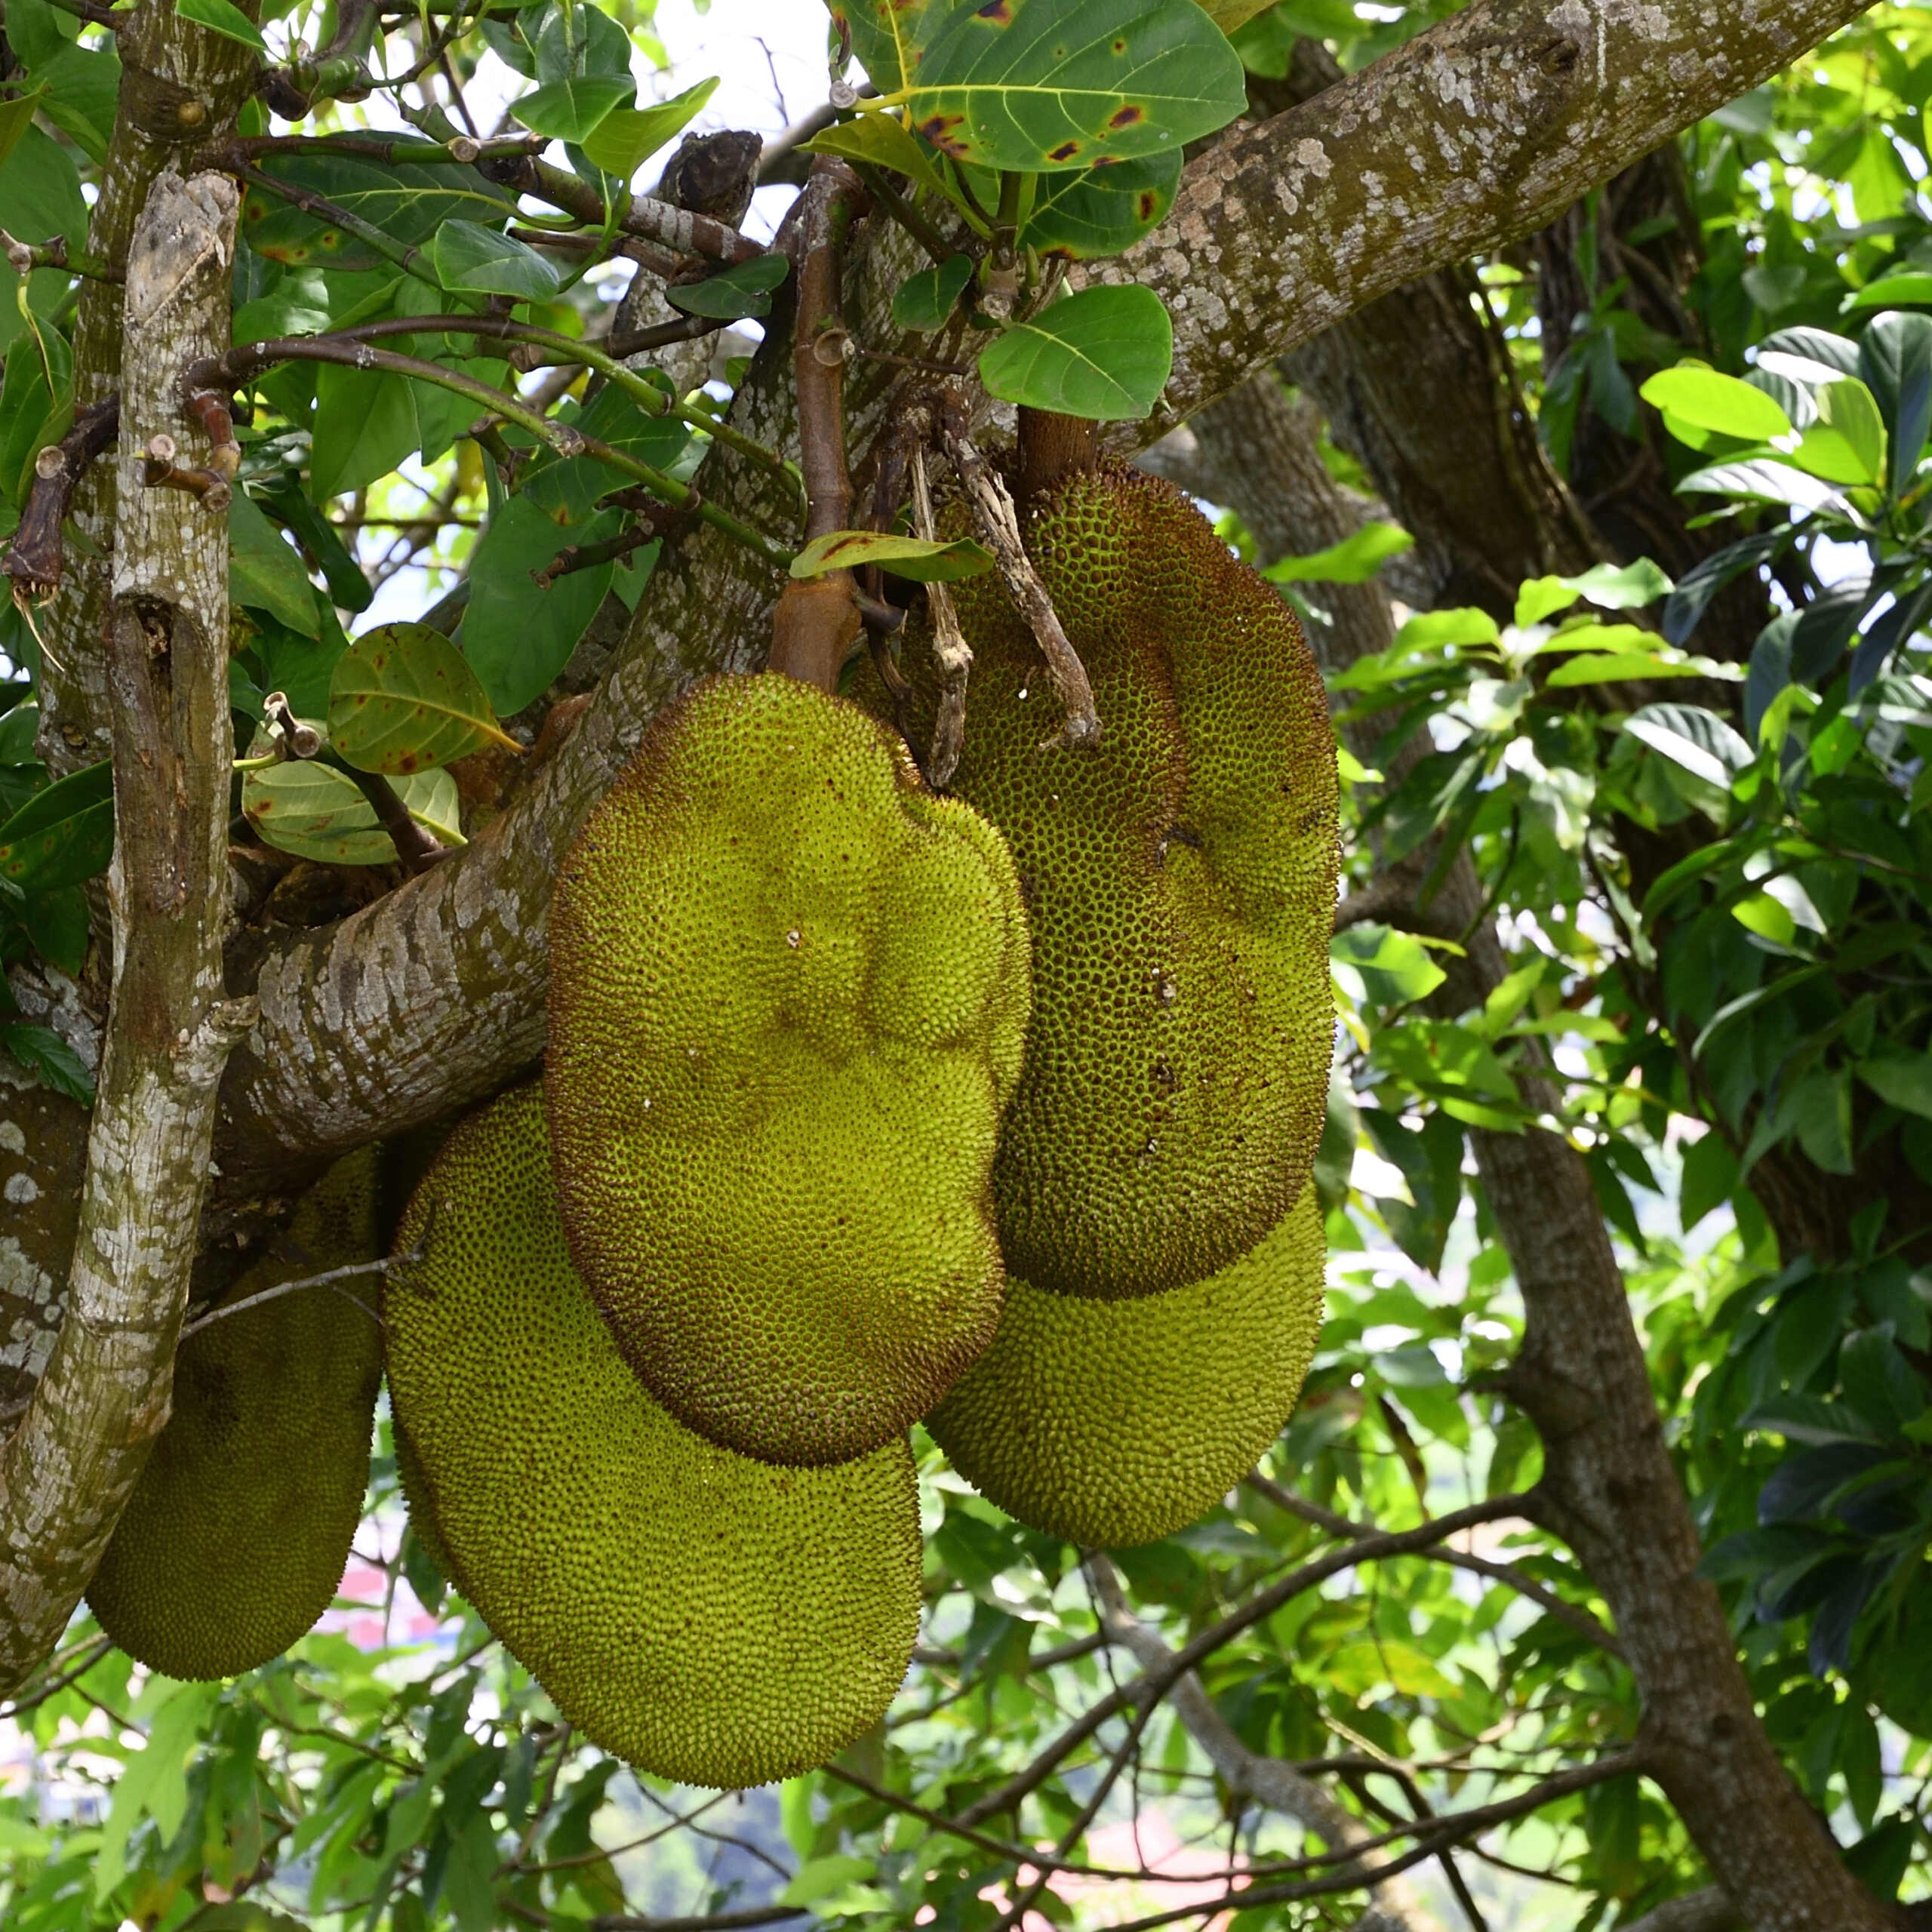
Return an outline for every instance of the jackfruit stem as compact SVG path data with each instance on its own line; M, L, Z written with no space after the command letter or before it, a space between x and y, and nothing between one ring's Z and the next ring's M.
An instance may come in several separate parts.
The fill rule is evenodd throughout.
M1054 608L1050 595L1023 546L1014 498L1002 478L990 468L967 433L964 406L951 406L945 411L942 428L946 448L971 506L980 537L994 555L1007 589L1043 651L1050 681L1066 714L1062 731L1039 748L1088 749L1098 747L1102 732L1088 674Z
M1099 424L1095 420L1024 407L1018 411L1018 447L1020 465L1020 500L1030 508L1036 499L1069 475L1094 469L1100 457Z

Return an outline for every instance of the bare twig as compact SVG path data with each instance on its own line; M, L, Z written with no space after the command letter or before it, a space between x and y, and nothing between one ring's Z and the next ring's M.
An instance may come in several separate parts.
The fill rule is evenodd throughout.
M343 1281L369 1275L384 1274L392 1269L413 1264L424 1258L427 1244L421 1244L403 1254L364 1263L343 1265L314 1275L281 1283L233 1302L220 1304L183 1325L180 1337L184 1340L217 1321L292 1294L315 1287L332 1287ZM345 1297L352 1300L380 1326L380 1318L355 1296Z
M113 393L77 412L72 426L60 443L44 447L35 460L35 477L18 528L0 565L18 592L35 600L50 596L60 584L64 568L63 526L75 491L90 463L117 438L118 432L118 396Z
M1084 748L1097 747L1102 731L1088 675L1053 607L1050 595L1024 549L1013 497L1004 481L986 461L969 438L964 401L949 396L942 412L942 435L982 539L993 554L1008 591L1043 650L1050 680L1066 715L1062 731L1041 747Z
M939 692L933 737L928 758L925 775L934 789L944 789L955 774L963 747L966 720L967 690L974 654L961 629L951 594L943 583L935 581L927 586L928 605L933 630L932 648L938 675ZM915 527L921 539L934 540L935 529L923 446L915 446L911 454L911 473Z

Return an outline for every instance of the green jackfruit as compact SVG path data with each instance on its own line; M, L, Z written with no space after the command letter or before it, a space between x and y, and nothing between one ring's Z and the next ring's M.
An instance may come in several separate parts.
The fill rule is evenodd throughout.
M540 1091L534 1084L512 1091L457 1128L411 1201L399 1236L405 1249L429 1239L426 1259L392 1275L385 1296L386 1348L392 1408L413 1456L417 1527L431 1520L438 1564L587 1739L652 1774L694 1784L734 1788L782 1779L821 1763L879 1719L903 1677L918 1623L921 1565L915 1483L903 1439L835 1469L783 1469L736 1455L686 1430L654 1401L626 1368L571 1263L559 1217Z
M1005 833L1020 872L1032 936L1034 1005L1018 1093L1002 1128L994 1177L1000 1243L1010 1272L1037 1287L1107 1298L1154 1293L1207 1278L1251 1249L1285 1214L1308 1177L1321 1130L1334 1018L1327 961L1338 857L1335 744L1319 675L1293 614L1272 587L1234 558L1191 503L1167 483L1113 465L1066 480L1029 521L1025 539L1094 686L1104 735L1092 753L1041 750L1060 722L1038 644L992 577L953 586L974 660L964 749L952 788ZM916 690L914 729L931 728L931 654L915 646L904 666ZM878 717L892 717L891 701L868 669L854 693Z
M1059 1295L1013 1280L996 1340L926 1422L958 1471L1008 1514L1035 1528L1084 1546L1123 1546L1161 1539L1198 1520L1249 1472L1293 1413L1321 1320L1325 1235L1313 1186L1256 1249L1211 1279L1156 1295L1109 1300Z
M552 911L549 1042L544 1083L571 1251L635 1374L678 1419L718 1444L774 1463L807 1466L849 1460L903 1433L992 1339L1004 1284L989 1186L999 1115L1017 1078L1029 995L1024 910L1004 841L970 807L930 795L899 738L855 707L787 678L771 674L709 680L659 719L565 860Z
M340 1587L365 1493L382 1346L376 1322L358 1303L326 1287L298 1291L214 1322L183 1343L175 1360L172 1409L88 1589L88 1601L108 1636L140 1662L177 1679L211 1679L238 1675L278 1656L313 1626ZM242 1274L223 1302L235 1303L279 1284L375 1257L377 1150L371 1147L340 1161L303 1200L274 1250Z

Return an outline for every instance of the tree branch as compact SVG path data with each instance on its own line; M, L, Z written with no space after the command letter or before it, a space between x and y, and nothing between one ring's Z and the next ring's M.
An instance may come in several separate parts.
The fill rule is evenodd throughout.
M168 1411L174 1349L194 1260L220 1071L247 1012L223 999L221 941L229 904L226 842L231 745L227 676L227 528L195 495L142 488L137 479L150 432L192 433L174 379L183 361L226 343L238 194L226 176L157 177L134 235L128 266L113 585L106 649L112 716L117 835L109 884L115 941L112 1001L64 1324L26 1414L0 1454L0 1689L16 1688L52 1650L88 1580Z

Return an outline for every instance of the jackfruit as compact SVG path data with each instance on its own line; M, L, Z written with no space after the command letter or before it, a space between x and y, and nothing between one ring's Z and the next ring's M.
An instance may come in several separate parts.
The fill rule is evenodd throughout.
M725 1447L777 1463L810 1466L848 1460L893 1438L930 1407L992 1337L1003 1288L989 1183L999 1115L1016 1080L1029 995L1024 911L1004 841L970 807L928 794L900 738L855 707L783 675L715 678L660 718L565 861L551 914L549 1039L545 1078L558 1189L573 1257L635 1373L681 1422Z
M144 1665L177 1679L213 1679L235 1675L268 1662L309 1630L337 1594L366 1491L382 1345L372 1312L327 1286L298 1291L213 1322L183 1342L175 1358L172 1408L89 1586L87 1599L107 1635ZM284 1282L375 1257L377 1150L369 1147L338 1162L298 1205L283 1238L236 1281L222 1303L235 1303ZM372 1303L376 1291L349 1283L350 1292Z
M821 1763L878 1720L903 1678L918 1623L921 1567L915 1480L903 1438L835 1469L781 1469L739 1456L685 1429L629 1374L571 1263L559 1216L540 1093L534 1084L512 1091L457 1127L412 1201L398 1237L405 1250L428 1241L424 1260L392 1273L385 1297L386 1365L399 1440L411 1446L418 1527L432 1521L438 1561L500 1638L587 1739L652 1774L694 1784L733 1788L782 1779Z
M1208 1280L1155 1295L1109 1300L1061 1295L1011 1280L1001 1327L994 1343L928 1419L926 1426L959 1472L1006 1513L1038 1530L1087 1547L1129 1546L1160 1539L1197 1521L1241 1480L1279 1432L1297 1402L1321 1319L1325 1235L1312 1185L1286 1218L1252 1251Z
M1155 1293L1206 1279L1248 1251L1286 1214L1308 1177L1321 1130L1334 1019L1327 961L1339 853L1335 744L1318 672L1293 614L1272 587L1235 558L1181 493L1158 480L1113 464L1066 479L1030 518L1025 540L1092 681L1103 735L1093 752L1041 750L1060 721L1038 645L992 577L952 586L974 659L964 748L951 788L1006 835L1019 869L1032 937L1034 1005L1018 1091L1001 1133L994 1181L999 1238L1008 1269L1036 1288L1107 1298ZM906 653L916 731L930 733L935 695L929 651ZM868 669L854 693L878 717L894 717L891 699Z

